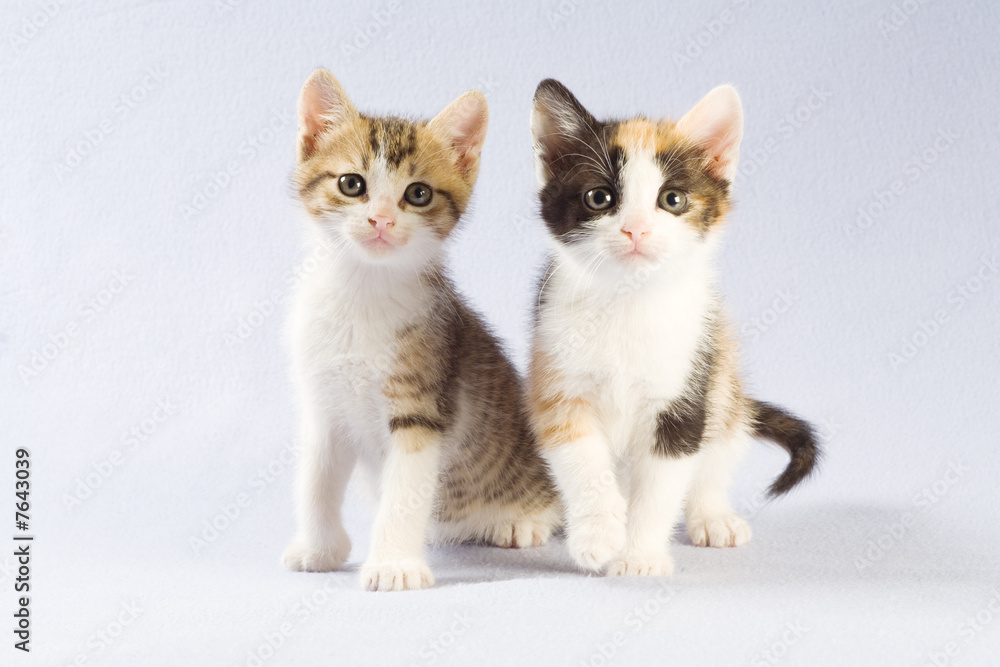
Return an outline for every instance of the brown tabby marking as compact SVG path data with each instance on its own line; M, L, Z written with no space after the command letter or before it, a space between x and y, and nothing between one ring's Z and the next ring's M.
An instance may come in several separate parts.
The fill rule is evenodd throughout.
M308 158L298 164L294 178L301 198L307 210L316 217L351 206L352 198L344 196L339 190L338 179L343 174L366 173L379 157L393 170L406 174L411 182L425 182L433 188L434 196L428 206L417 209L401 198L398 204L402 210L417 210L440 239L448 236L467 206L478 171L478 160L463 172L455 167L454 151L447 139L423 121L412 121L390 117L373 117L354 113L343 123L319 136L315 148ZM365 194L355 199L366 202L369 196Z

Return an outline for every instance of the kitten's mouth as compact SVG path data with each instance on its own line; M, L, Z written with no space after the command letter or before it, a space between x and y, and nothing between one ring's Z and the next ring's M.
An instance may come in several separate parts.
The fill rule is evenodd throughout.
M621 254L626 261L639 261L651 258L646 249L636 246L624 248Z
M378 235L367 239L362 243L368 250L380 254L388 251L396 247L396 243L380 234Z

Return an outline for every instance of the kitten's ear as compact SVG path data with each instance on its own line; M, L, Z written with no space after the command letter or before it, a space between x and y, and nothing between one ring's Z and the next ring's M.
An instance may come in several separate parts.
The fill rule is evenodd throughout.
M445 139L457 152L458 158L457 163L464 175L468 176L477 167L482 147L485 140L488 123L488 107L485 96L480 92L475 90L464 93L433 118L428 124L428 129Z
M579 137L587 130L591 130L596 123L593 117L564 85L553 79L545 79L538 85L533 100L530 123L534 146L536 173L540 186L544 186L553 175L553 163L563 155L573 151Z
M731 85L722 85L712 90L690 111L676 124L677 129L706 150L713 162L709 165L714 174L729 181L735 176L739 153L739 146L743 131L743 115L741 102L737 91Z
M316 148L318 137L327 130L336 126L357 115L357 111L350 101L339 82L328 70L320 68L313 72L303 86L300 96L298 109L299 123L299 160L303 161L311 157Z

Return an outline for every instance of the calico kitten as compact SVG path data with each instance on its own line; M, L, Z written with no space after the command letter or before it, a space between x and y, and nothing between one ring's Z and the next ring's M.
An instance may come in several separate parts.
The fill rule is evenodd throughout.
M297 483L298 533L282 560L293 570L328 571L342 567L351 547L339 516L345 489L356 461L371 469L379 481L379 502L368 559L361 569L362 584L371 590L418 589L434 583L424 553L429 521L434 517L439 539L480 540L508 548L543 544L560 520L558 496L536 448L522 403L520 379L480 317L463 303L442 267L443 245L466 208L477 176L487 124L487 103L480 92L466 92L429 122L363 115L356 110L333 75L320 68L304 83L299 104L299 138L295 183L308 214L315 243L330 249L325 260L301 284L291 318L293 370L301 405L301 453Z
M731 472L752 436L770 438L788 451L792 462L770 488L772 496L787 492L812 471L819 452L810 426L780 409L745 396L738 377L737 348L714 286L713 261L728 208L742 131L742 109L737 92L727 85L715 89L677 123L636 118L619 122L598 122L561 83L546 79L536 89L531 120L542 216L555 243L538 297L529 385L533 427L565 503L569 551L579 565L594 570L608 563L608 575L670 575L673 567L667 543L683 507L689 537L698 546L734 547L746 543L752 534L746 521L733 510L726 496Z

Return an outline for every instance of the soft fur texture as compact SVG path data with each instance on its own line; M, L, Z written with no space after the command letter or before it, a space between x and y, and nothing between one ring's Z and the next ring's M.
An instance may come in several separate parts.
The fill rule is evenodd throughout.
M566 507L569 550L579 565L592 570L607 566L608 575L669 575L673 567L667 543L683 507L691 540L698 546L732 547L746 543L752 534L746 521L731 508L727 495L731 472L753 435L771 438L792 452L792 464L772 487L773 494L787 491L811 471L818 452L810 426L775 407L747 399L740 386L736 347L714 286L713 260L728 208L742 130L742 109L735 89L719 86L677 123L636 118L618 122L598 122L560 82L545 80L537 88L531 119L542 215L555 243L538 298L528 398L541 452L549 462Z
M312 218L313 256L326 258L301 284L291 319L293 370L301 405L301 454L297 484L298 534L282 558L289 569L324 572L340 568L349 556L350 543L339 516L345 488L356 462L368 466L379 481L379 503L368 560L361 569L361 581L371 591L426 588L434 582L424 554L428 525L434 519L439 539L486 541L503 547L541 545L558 524L560 515L556 491L536 448L521 399L521 381L486 326L460 299L441 266L442 246L469 203L487 125L487 103L478 91L464 94L428 123L362 115L354 107L335 78L325 70L316 70L303 87L299 109L300 133L295 181L303 203Z

